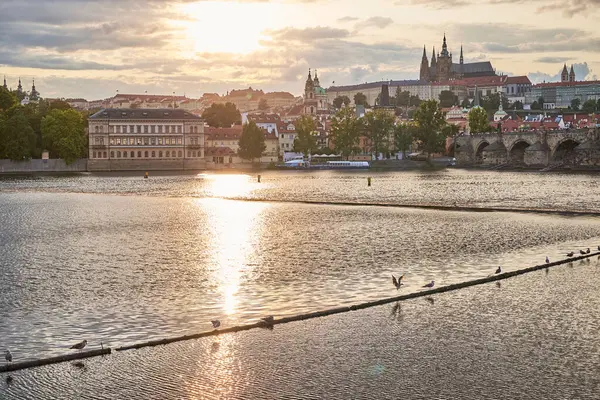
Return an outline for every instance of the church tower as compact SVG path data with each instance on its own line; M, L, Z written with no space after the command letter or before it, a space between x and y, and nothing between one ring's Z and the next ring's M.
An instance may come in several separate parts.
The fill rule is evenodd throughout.
M320 83L317 75L317 71L315 68L315 76L313 82L313 87L320 87Z
M22 85L21 82L20 78L19 78L17 90L18 93L23 93Z
M435 45L433 48L431 63L430 68L430 80L433 81L437 80L437 62L435 52Z
M447 46L446 37L444 33L443 41L442 50L438 58L437 63L437 81L444 81L448 80L452 78L451 73L452 75L452 54L448 50Z
M4 80L3 85L4 89L7 89L8 90L6 79L5 75L4 77Z
M311 115L316 114L317 108L317 100L315 97L315 86L314 82L312 78L310 68L309 70L308 77L305 84L304 105L304 114ZM318 84L318 78L316 78L317 82Z
M572 64L571 67L569 75L569 82L575 82L575 74L574 69Z
M30 100L33 101L38 101L39 99L39 92L37 92L35 85L35 80L33 80L32 87L30 95Z
M568 71L565 63L561 74L561 82L568 82L569 80L569 76Z
M426 55L426 51L425 46L424 46L421 64L420 69L420 80L426 82L430 81L430 76L429 63Z

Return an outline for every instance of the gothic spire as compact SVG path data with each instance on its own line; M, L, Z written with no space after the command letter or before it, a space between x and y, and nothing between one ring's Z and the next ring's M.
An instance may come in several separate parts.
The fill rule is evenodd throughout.
M464 63L463 52L463 47L461 43L460 56L460 64L463 64Z
M433 50L431 64L432 68L433 67L437 64L436 60L435 47L434 45Z
M4 76L4 80L3 87L6 89L8 89L5 75Z
M441 55L444 56L448 56L449 54L448 52L446 38L445 33L444 33L442 49Z
M22 86L21 81L19 76L17 91L18 93L22 93Z
M426 59L426 49L425 44L423 50L423 54L422 58L425 59Z

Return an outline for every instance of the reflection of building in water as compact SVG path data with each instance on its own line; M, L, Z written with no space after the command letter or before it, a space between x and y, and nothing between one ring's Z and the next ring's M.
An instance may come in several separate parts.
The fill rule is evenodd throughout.
M204 168L204 126L200 117L180 109L104 109L89 117L89 153L88 170L154 170L195 169Z

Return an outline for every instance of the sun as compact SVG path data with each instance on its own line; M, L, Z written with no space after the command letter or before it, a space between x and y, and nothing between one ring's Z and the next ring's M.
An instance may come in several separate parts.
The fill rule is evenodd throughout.
M278 5L267 2L231 2L202 1L195 3L181 4L181 11L188 19L178 22L184 26L186 38L196 53L230 53L245 54L261 49L260 42L263 37L261 33L268 28L268 23L278 16Z

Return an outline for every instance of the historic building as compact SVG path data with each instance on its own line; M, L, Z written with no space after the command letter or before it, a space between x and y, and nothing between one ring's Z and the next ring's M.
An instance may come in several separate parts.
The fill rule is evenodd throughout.
M204 155L204 124L200 117L180 109L104 109L89 117L89 153L88 170L155 170L200 169L205 168Z
M575 82L576 80L574 69L572 64L569 72L567 69L566 63L565 62L561 75L561 82Z
M319 114L327 113L329 109L326 90L321 87L316 70L314 79L312 79L310 68L309 70L308 77L305 84L304 101L304 108L303 113L307 115L315 116Z
M465 78L489 76L495 76L496 74L490 62L490 61L470 63L464 63L463 50L461 45L459 63L453 63L452 54L448 49L445 35L444 35L442 47L442 51L436 55L434 46L431 61L427 60L426 49L424 45L420 69L420 80L427 82L440 82Z

